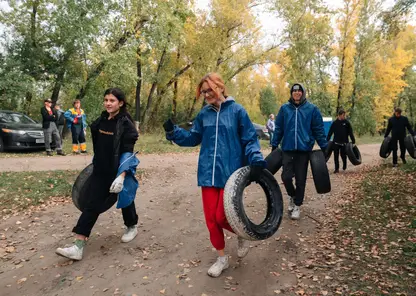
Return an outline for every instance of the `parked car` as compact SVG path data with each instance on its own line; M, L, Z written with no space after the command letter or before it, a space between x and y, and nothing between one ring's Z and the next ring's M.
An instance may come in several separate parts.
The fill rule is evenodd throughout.
M270 136L268 131L266 127L266 126L255 123L252 124L254 125L257 135L257 137L262 140L270 140Z
M7 149L12 149L17 150L39 148L44 148L44 136L41 124L38 123L26 115L18 112L0 110L0 153Z

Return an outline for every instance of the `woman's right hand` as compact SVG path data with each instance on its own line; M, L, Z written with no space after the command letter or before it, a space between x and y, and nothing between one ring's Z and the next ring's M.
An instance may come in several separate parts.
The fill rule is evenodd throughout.
M163 126L165 130L165 132L170 133L168 132L173 132L174 128L174 124L172 120L169 118L163 125Z

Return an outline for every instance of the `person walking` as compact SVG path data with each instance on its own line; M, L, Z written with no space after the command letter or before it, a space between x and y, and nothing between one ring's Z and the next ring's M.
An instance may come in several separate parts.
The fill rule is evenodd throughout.
M261 173L266 166L266 164L260 151L260 146L255 129L245 109L235 102L234 98L228 95L223 79L216 73L210 73L203 77L199 83L196 92L197 97L203 96L207 105L203 107L193 122L192 128L188 131L175 125L171 119L167 120L164 125L167 140L173 141L180 146L194 146L201 145L198 164L198 184L202 189L202 199L204 214L212 245L217 250L218 256L217 261L208 269L208 276L219 277L223 271L229 267L228 257L225 253L225 243L223 229L234 232L230 226L225 215L223 201L224 188L227 181L233 172L245 165L251 165L250 178L253 182L258 180ZM247 255L249 248L248 242L238 236L238 248L237 255L241 258Z
M275 126L275 118L274 114L270 114L267 123L266 127L270 136L270 146L272 146L273 132L274 134Z
M334 157L335 169L334 173L339 173L339 156L340 154L343 164L343 170L345 171L347 167L347 161L346 146L348 143L350 138L353 145L355 145L355 139L352 127L350 123L346 118L346 113L342 108L338 112L338 116L336 120L332 123L327 137L328 142L334 134L334 140L333 138L334 146L333 144Z
M272 152L282 142L281 148L283 153L283 165L282 180L289 196L289 204L288 209L291 218L296 220L300 218L300 208L304 200L309 159L309 154L312 150L316 140L324 154L328 144L325 135L322 115L318 108L307 100L305 94L305 90L301 84L295 83L291 88L291 96L288 102L281 106L275 121L275 128L272 146ZM293 176L296 182L296 188L293 184Z

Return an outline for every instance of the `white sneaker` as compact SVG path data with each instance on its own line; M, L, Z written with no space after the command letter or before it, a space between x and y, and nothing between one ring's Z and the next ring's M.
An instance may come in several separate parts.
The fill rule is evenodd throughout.
M299 220L300 218L300 206L297 206L295 205L293 210L291 214L291 219L295 220Z
M221 275L222 271L228 268L229 266L228 260L228 256L223 256L225 257L218 257L216 262L210 267L208 271L208 275L212 277L217 277Z
M249 242L246 240L240 237L238 237L238 247L237 254L239 258L243 258L244 257L248 254L249 250Z
M125 232L121 239L122 242L125 243L132 241L137 235L138 234L137 225L133 225L135 226L128 227Z
M78 246L74 245L71 246L66 248L57 248L56 250L56 254L73 260L77 260L78 261L82 259L83 255L83 248L79 248Z
M293 211L295 206L294 199L293 197L289 197L289 200L288 211L291 212Z

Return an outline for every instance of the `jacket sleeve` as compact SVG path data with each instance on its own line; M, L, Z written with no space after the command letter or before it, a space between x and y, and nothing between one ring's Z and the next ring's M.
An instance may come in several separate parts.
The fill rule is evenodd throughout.
M350 122L348 121L347 120L348 124L348 132L349 136L351 139L352 144L355 144L356 140L354 135L352 126Z
M249 164L251 165L255 164L261 166L265 168L266 167L266 163L261 152L260 144L258 140L256 131L245 109L241 108L239 112L239 116L238 120L239 124L238 130L239 130L240 139L244 152Z
M283 137L284 131L284 118L283 105L280 109L278 114L275 120L275 127L273 135L272 144L273 147L277 147L280 143Z
M85 112L82 116L82 120L83 128L86 128L88 126L87 123L86 119L86 115Z
M44 122L48 122L49 120L49 122L57 120L56 119L56 117L54 117L55 113L53 111L51 116L47 111L45 107L41 108L41 110L42 118Z
M123 122L123 135L121 141L121 145L120 149L121 153L129 152L133 152L135 144L138 138L139 137L138 132L134 124L131 120L127 119Z
M331 138L334 132L334 122L333 122L330 127L330 129L326 138L326 139L328 142Z
M200 112L193 122L192 128L188 131L175 125L173 131L166 133L166 138L167 140L175 142L177 145L185 147L192 147L196 146L200 144L202 140L202 130L203 132L202 120Z
M406 127L411 135L413 136L415 135L413 130L411 126L407 117L406 118Z
M390 134L392 127L392 123L390 118L388 121L388 123L387 128L384 136L385 138Z
M312 118L312 127L311 125L312 133L313 135L321 149L325 149L327 147L328 143L326 139L325 134L323 120L322 116L318 108L316 107L315 106L313 113L314 111Z
M74 119L72 116L72 114L70 110L67 110L64 114L64 116L66 119L67 120L72 123L73 123Z

